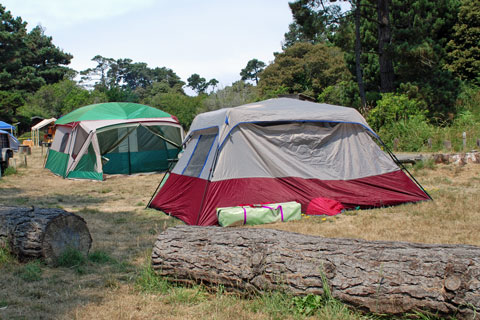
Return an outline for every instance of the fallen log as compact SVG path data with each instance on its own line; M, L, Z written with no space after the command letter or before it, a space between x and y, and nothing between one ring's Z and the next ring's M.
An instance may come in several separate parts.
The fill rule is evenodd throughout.
M426 310L446 314L456 314L461 317L469 317L480 310L480 247L465 245L439 245L396 242L325 238L276 230L253 228L230 228L187 226L177 226L166 230L157 237L152 254L152 264L157 273L177 281L195 281L248 291L286 290L295 294L323 294L324 282L328 285L333 297L351 305L376 313L398 314L418 310Z
M21 260L42 258L49 264L55 263L60 256L68 249L75 249L86 255L90 249L92 240L91 236L84 219L79 216L61 209L47 208L0 207L0 245L7 245L10 251L17 256Z

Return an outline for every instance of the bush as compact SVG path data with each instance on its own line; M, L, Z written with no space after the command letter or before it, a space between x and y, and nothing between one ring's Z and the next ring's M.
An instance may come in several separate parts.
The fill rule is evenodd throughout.
M142 292L155 293L167 293L173 286L164 278L156 274L151 265L147 263L141 271L136 281L136 288Z
M1 267L15 261L14 257L12 255L6 246L2 246L0 242L0 267Z
M16 275L18 276L25 281L31 282L33 281L37 281L41 280L42 270L40 266L40 262L38 261L34 261L26 264L18 270L17 269Z
M374 130L378 131L385 126L390 126L395 124L400 121L408 121L408 119L415 116L419 116L423 117L423 121L425 121L425 116L426 112L424 107L424 103L414 99L409 99L407 95L401 94L385 93L380 100L377 101L377 106L370 111L367 117L367 121Z
M427 143L429 138L432 138L435 134L435 129L432 125L428 124L424 116L418 115L405 120L401 120L382 127L378 132L379 135L389 148L393 149L394 139L398 139L397 149L402 151L415 152L422 150Z
M358 109L361 107L361 103L358 90L358 85L353 81L341 81L334 85L328 87L324 89L322 93L318 97L318 101L331 104L336 105L351 107Z

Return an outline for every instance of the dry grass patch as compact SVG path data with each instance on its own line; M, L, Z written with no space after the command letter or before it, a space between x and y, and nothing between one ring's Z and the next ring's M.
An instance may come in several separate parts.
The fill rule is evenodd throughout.
M178 286L149 274L150 255L157 233L181 222L153 210L144 209L161 179L161 174L111 177L102 182L63 179L44 169L40 149L34 149L28 160L28 168L18 167L18 173L0 179L0 201L2 205L57 207L79 214L86 220L94 241L90 255L85 261L52 268L38 262L19 263L0 247L0 319L295 319L308 319L296 312L292 298L279 292L249 299L233 294L225 294L221 287L208 293L203 286ZM346 212L336 217L306 217L300 221L259 226L263 228L273 228L328 237L362 238L369 240L391 240L434 243L464 243L480 245L479 229L480 225L480 165L468 165L464 167L438 166L433 169L425 168L413 173L436 200L387 208ZM331 304L316 312L315 317L325 319L374 319L344 309L342 305Z

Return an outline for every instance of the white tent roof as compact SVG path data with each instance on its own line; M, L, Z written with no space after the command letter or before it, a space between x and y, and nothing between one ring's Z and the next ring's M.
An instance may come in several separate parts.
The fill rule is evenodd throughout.
M45 119L40 122L31 128L32 132L34 130L38 130L57 120L56 118L51 118L49 119Z
M289 98L276 98L244 105L232 108L226 108L198 115L193 121L187 138L195 131L207 129L207 128L218 127L220 135L219 139L221 143L228 136L229 132L239 124L244 123L273 122L326 122L353 123L361 125L371 132L374 133L360 113L356 110L351 108L326 104L322 104Z

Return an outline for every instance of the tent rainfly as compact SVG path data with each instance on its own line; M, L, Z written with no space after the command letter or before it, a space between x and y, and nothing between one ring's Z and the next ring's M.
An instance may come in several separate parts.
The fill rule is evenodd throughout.
M33 142L33 145L36 146L40 144L40 129L44 128L45 126L49 125L57 120L56 118L52 118L48 119L45 119L40 122L34 126L31 127L31 138Z
M19 142L17 138L13 136L10 132L2 130L0 130L1 137L0 138L1 139L8 139L8 142L7 140L3 141L0 141L0 149L2 149L4 145L13 150L18 151L20 143Z
M0 130L9 131L13 136L15 128L14 126L7 123L3 121L0 121Z
M54 173L66 178L73 178L103 180L103 174L131 174L144 172L165 171L171 162L176 159L181 147L181 142L183 138L183 130L177 119L169 114L158 109L139 104L115 102L90 105L75 110L56 121L56 131L45 166Z
M364 118L354 109L287 98L277 98L232 108L227 108L201 114L195 118L184 142L185 150L178 162L161 186L157 194L152 197L149 207L155 208L178 218L191 225L217 225L216 208L252 204L259 204L295 201L301 203L303 213L314 199L325 198L336 200L348 208L364 208L386 206L431 199L421 186L398 165L394 157L386 154L375 141L382 144L379 138L368 125Z

